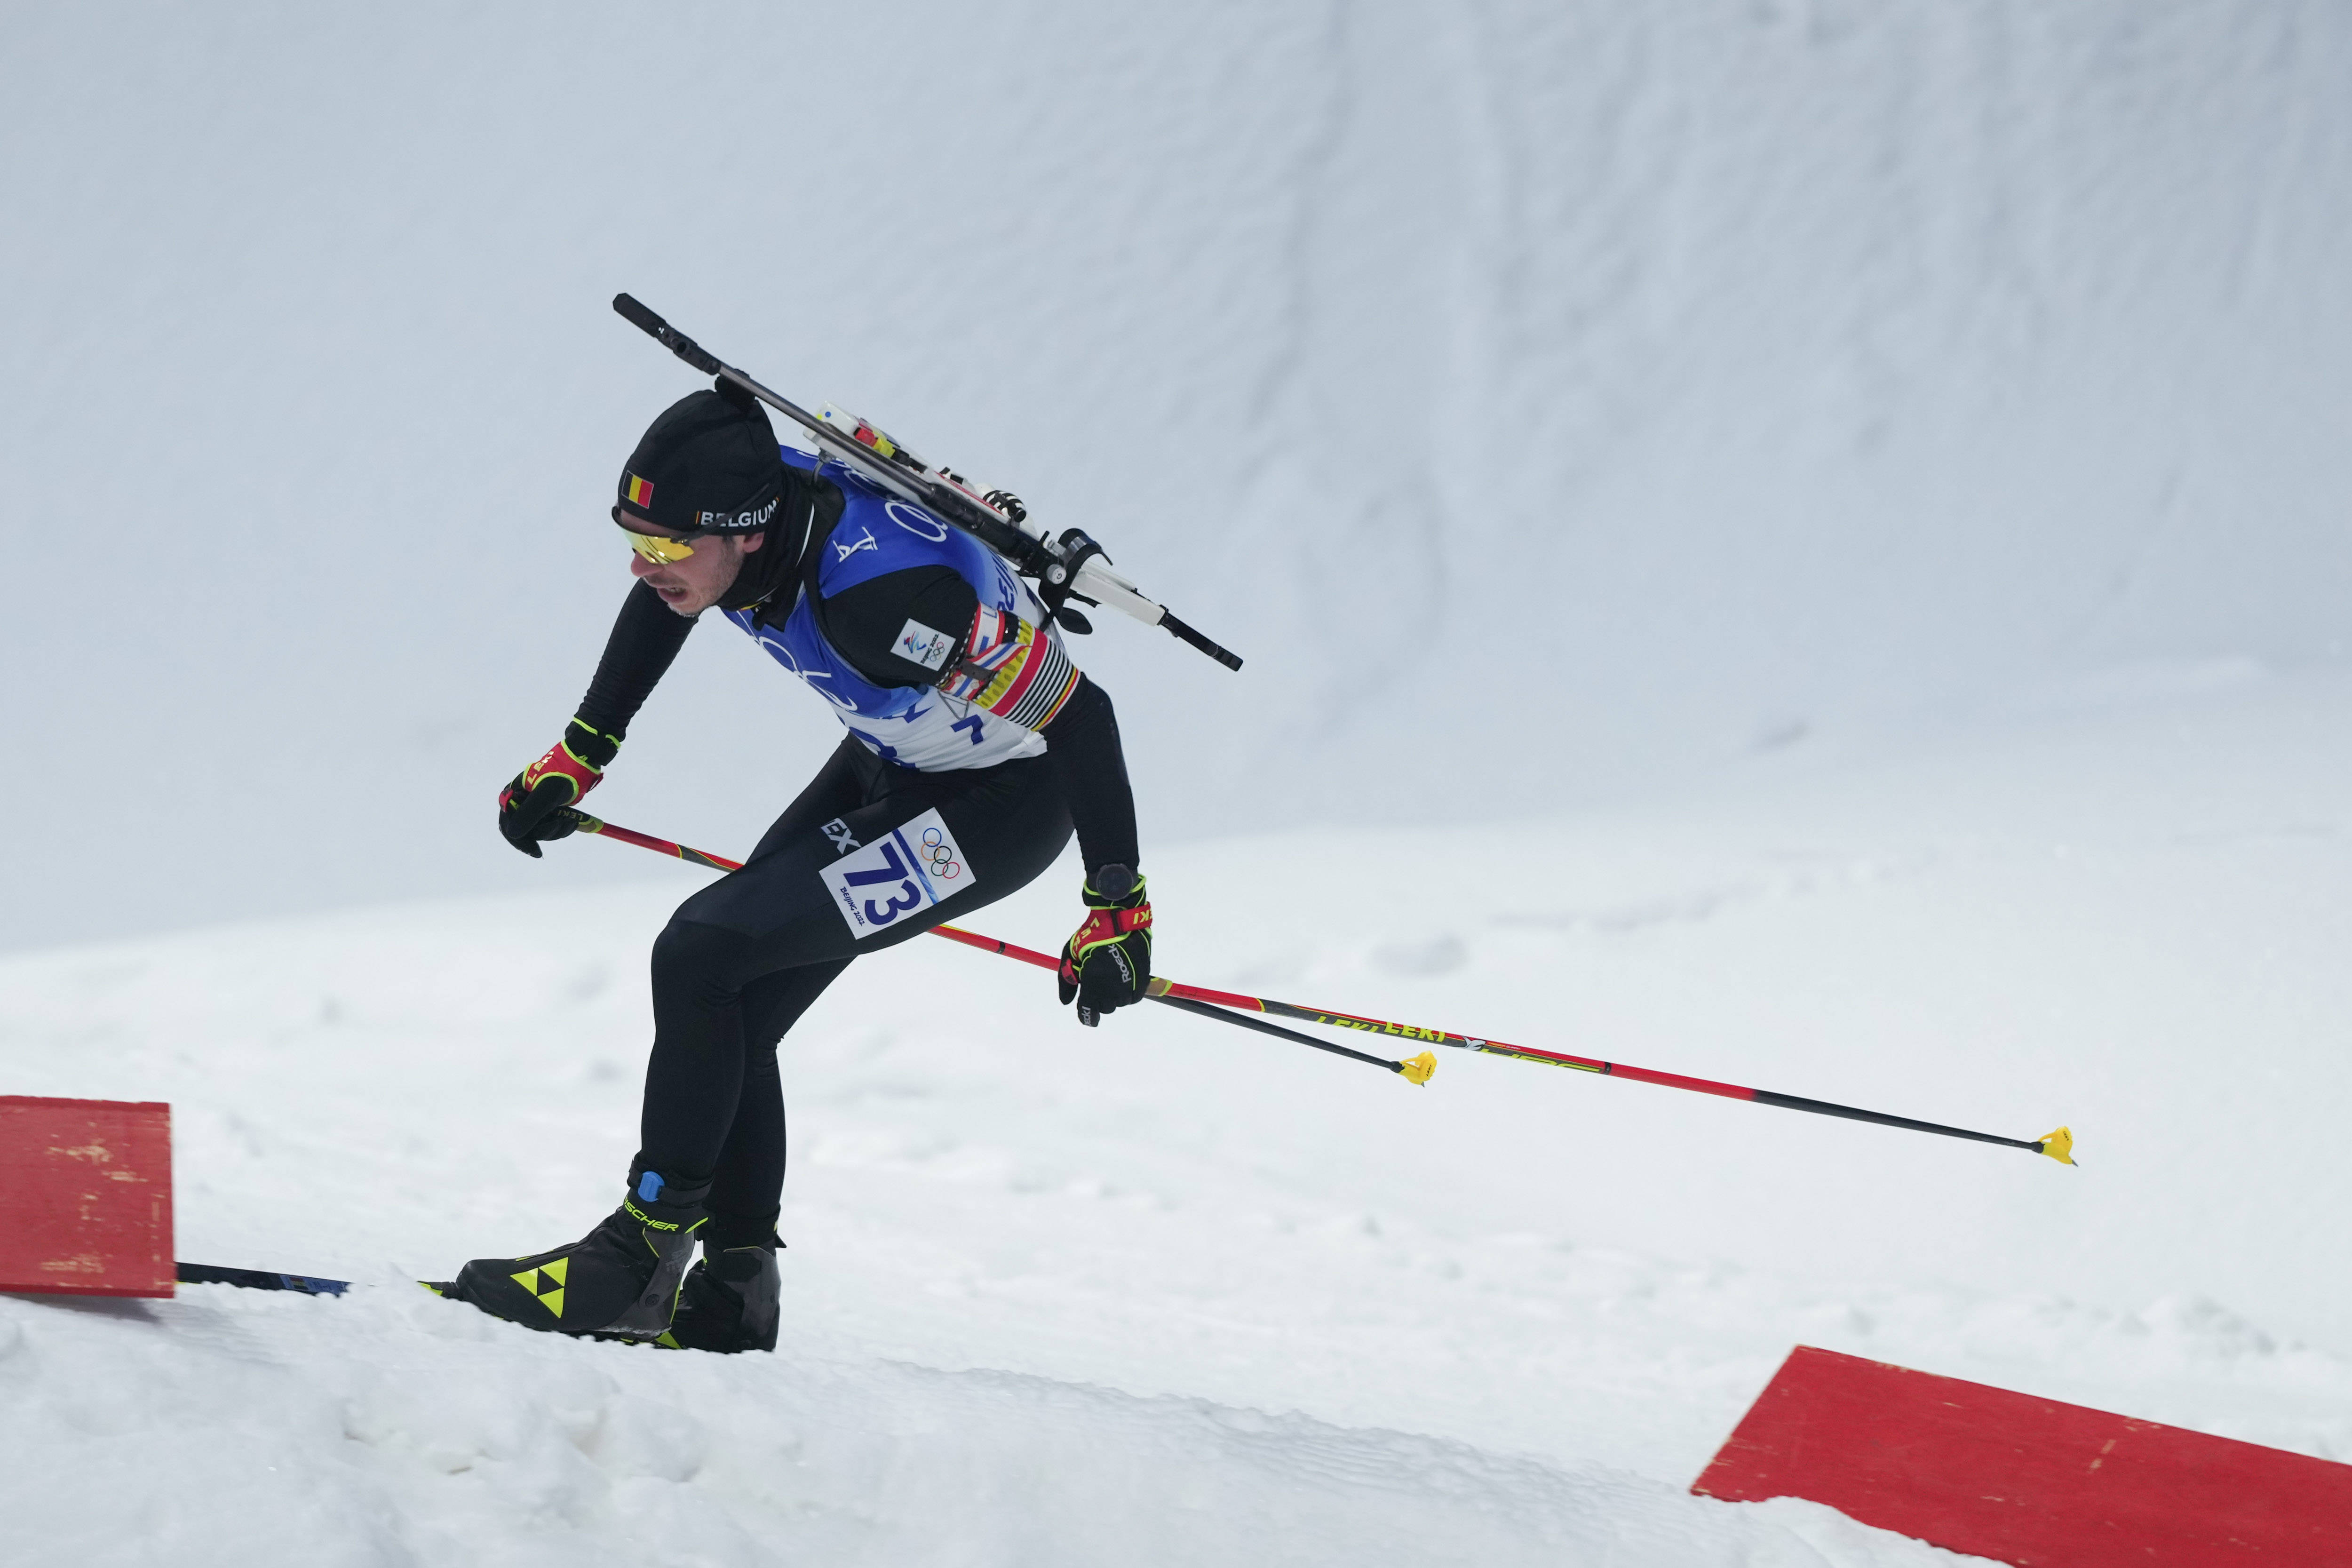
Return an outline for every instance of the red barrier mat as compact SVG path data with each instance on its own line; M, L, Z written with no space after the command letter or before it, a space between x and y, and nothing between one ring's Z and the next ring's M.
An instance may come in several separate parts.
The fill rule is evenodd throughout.
M1692 1490L1732 1501L1792 1496L1827 1504L1858 1521L1948 1549L2029 1568L2202 1568L2227 1563L2296 1565L2352 1563L2352 1467L1801 1345L1790 1356Z
M0 1290L120 1296L168 1297L173 1294L172 1177L168 1104L0 1096Z

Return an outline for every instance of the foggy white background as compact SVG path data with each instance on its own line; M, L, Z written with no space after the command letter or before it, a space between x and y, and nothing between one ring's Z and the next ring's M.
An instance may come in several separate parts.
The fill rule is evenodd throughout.
M2352 578L2351 12L2329 4L1366 4L1342 5L9 6L0 13L0 432L12 591L0 634L0 801L8 825L0 943L21 946L329 905L644 876L621 850L588 843L529 864L493 836L494 791L553 739L585 684L626 577L604 508L639 429L696 379L606 309L623 288L792 396L838 402L1108 541L1122 569L1250 661L1240 677L1123 622L1079 648L1120 703L1150 842L1322 820L1465 820L1629 797L1770 744L1968 715L2100 671L2233 658L2279 669L2338 661ZM701 628L595 800L614 818L740 852L835 740L831 719L729 627Z

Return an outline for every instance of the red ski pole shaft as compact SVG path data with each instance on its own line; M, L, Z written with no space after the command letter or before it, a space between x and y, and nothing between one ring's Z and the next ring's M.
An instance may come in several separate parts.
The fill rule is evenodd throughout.
M1155 977L1150 981L1147 997L1178 1009L1387 1068L1417 1084L1425 1083L1434 1069L1434 1056L1427 1052L1401 1061L1391 1060L1299 1034L1211 1003L1215 994ZM931 934L1059 973L1058 958L961 928L942 924L929 929Z
M1434 1056L1426 1052L1406 1060L1392 1060L1316 1038L1209 1004L1214 994L1155 979L1149 998L1176 1008L1393 1071L1416 1084L1425 1084L1435 1068ZM558 814L571 821L574 830L608 837L708 868L729 871L740 869L742 863L603 821L575 808L564 808ZM1059 961L1054 956L958 928L944 925L931 928L929 933L1058 972Z
M1251 1012L1446 1046L1754 1103L2029 1151L2073 1165L2071 1130L2063 1125L2036 1141L2021 1140L1773 1091L1413 1026L1155 978L1150 984L1154 999L1237 1010L1213 1016L1386 1067L1422 1083L1434 1066L1428 1055L1399 1063L1324 1044L1246 1016ZM702 865L731 870L739 864L665 840L612 826L583 813L571 812L577 826ZM939 926L930 932L1038 966L1058 970L1058 961L1050 955L950 926Z
M1312 1008L1280 1001L1166 982L1154 977L1153 988L1167 987L1170 994L1236 1009L1257 1011L1336 1027L1378 1033L1730 1099L2030 1151L2071 1165L2073 1139L2069 1128L2062 1127L2036 1141L2020 1140L1768 1090L1516 1045L1443 1030L1400 1025L1369 1016Z
M730 872L741 868L742 863L706 853L677 843L613 825L574 808L562 808L556 814L572 821L575 830L604 837L679 858L689 863Z

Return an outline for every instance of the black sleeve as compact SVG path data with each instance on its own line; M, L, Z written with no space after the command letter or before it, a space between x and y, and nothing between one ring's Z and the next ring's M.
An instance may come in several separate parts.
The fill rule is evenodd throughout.
M1062 784L1070 809L1088 877L1103 865L1118 864L1139 870L1136 815L1114 708L1107 692L1083 675L1075 692L1041 732L1049 744L1048 757Z
M675 658L694 625L693 619L675 614L645 582L634 584L614 624L594 677L577 713L584 722L617 740Z
M951 568L942 565L916 567L885 574L823 599L816 608L826 640L865 678L883 687L932 686L960 656L978 608L977 595L970 584ZM911 646L927 647L928 662L900 654L902 634L911 634Z

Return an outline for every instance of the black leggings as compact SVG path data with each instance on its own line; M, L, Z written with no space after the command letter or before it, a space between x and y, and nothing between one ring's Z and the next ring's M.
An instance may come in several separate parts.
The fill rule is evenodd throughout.
M896 944L1008 895L1034 879L1058 856L1073 831L1063 793L1045 758L1018 760L982 769L925 774L893 766L848 738L766 833L743 868L682 903L653 947L652 985L656 1028L643 1102L640 1166L684 1187L711 1179L706 1241L715 1248L768 1241L780 1207L787 1147L776 1048L785 1032L857 955ZM974 879L940 904L860 941L853 932L824 876L835 856L877 841L932 808L938 810Z

